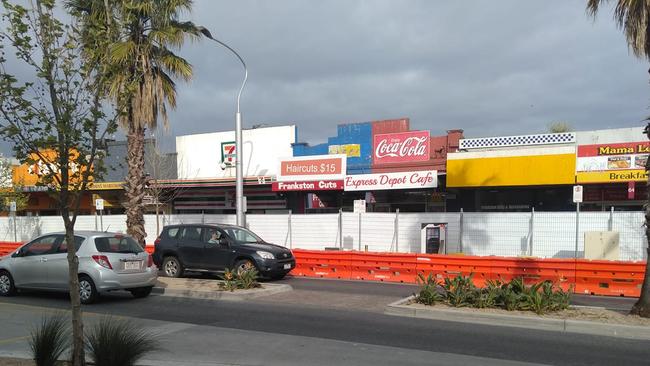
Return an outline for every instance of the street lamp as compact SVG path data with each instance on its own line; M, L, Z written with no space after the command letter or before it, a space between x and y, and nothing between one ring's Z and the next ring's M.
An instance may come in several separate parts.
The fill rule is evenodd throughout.
M244 68L244 78L237 97L236 126L236 133L235 144L236 158L235 162L236 170L236 225L245 226L244 218L243 197L243 170L241 162L243 158L242 129L242 120L240 110L240 97L246 82L248 74L246 64L240 55L232 48L223 42L213 37L207 28L199 26L198 29L204 36L216 42L231 51L239 60Z

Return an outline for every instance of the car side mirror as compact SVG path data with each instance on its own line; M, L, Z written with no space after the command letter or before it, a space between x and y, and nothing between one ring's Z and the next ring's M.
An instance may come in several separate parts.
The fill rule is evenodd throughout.
M23 252L22 249L19 249L15 251L11 256L11 257L16 258L14 257L19 257L23 256Z

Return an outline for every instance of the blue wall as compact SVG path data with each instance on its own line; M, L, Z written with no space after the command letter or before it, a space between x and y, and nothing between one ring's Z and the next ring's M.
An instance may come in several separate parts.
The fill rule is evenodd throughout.
M372 126L371 122L364 122L362 123L345 124L337 126L337 136L328 138L328 142L312 146L305 143L298 143L293 145L293 156L300 156L323 155L328 154L330 145L360 144L360 157L347 157L347 174L362 174L371 173L372 153Z

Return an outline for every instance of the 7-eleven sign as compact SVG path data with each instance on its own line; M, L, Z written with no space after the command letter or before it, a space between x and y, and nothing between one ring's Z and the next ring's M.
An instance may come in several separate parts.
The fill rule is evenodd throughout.
M221 160L225 165L230 167L235 165L236 157L236 145L234 141L229 142L221 142Z

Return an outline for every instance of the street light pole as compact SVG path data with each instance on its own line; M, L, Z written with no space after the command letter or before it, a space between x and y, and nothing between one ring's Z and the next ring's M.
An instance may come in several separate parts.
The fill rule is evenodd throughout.
M244 87L246 83L248 74L246 64L240 55L232 48L223 42L213 37L209 31L209 30L204 27L197 27L200 32L205 36L226 48L234 54L241 63L244 69L244 78L237 96L237 104L235 130L235 145L236 158L235 162L236 172L236 225L245 226L244 213L243 184L243 170L242 161L244 154L243 154L242 131L242 117L240 111L240 98Z

